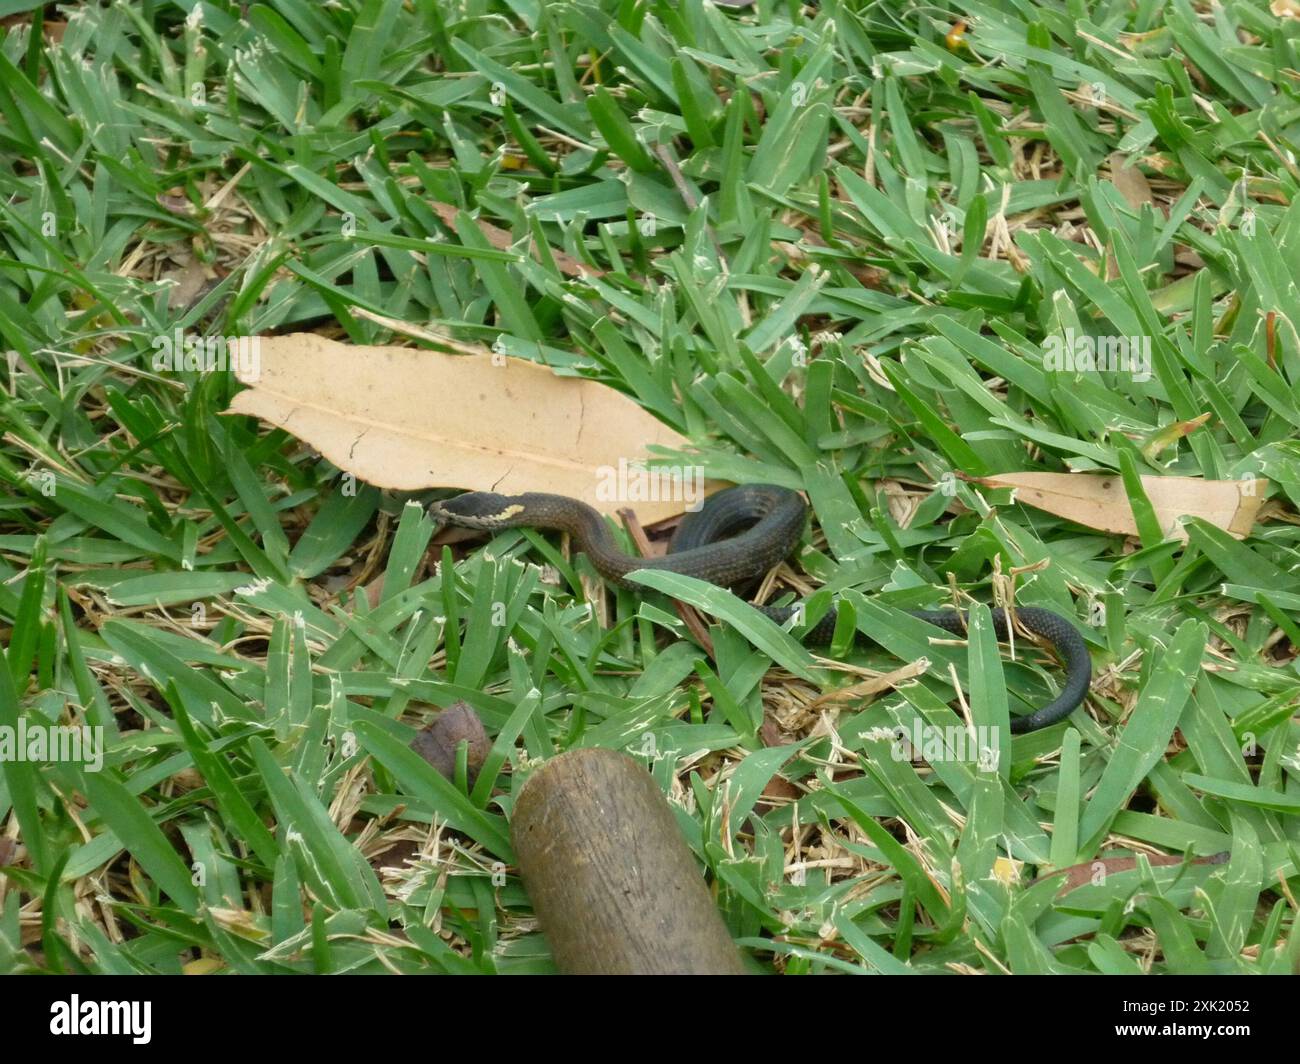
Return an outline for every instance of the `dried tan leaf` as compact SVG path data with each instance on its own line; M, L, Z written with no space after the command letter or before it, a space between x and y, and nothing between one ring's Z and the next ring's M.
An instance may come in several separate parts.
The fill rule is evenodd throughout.
M1154 204L1155 200L1147 179L1135 163L1122 153L1116 152L1109 156L1108 161L1112 182L1130 207L1135 211L1140 210L1143 204Z
M1103 882L1106 876L1130 871L1138 867L1137 857L1114 857L1098 859L1056 870L1036 878L1032 883L1037 883L1054 876L1063 876L1062 884L1057 893L1057 898L1091 882ZM1146 854L1147 859L1152 867L1165 867L1182 864L1186 858L1182 855ZM1215 865L1227 863L1230 853L1226 852L1195 858L1187 862L1192 865Z
M574 277L591 276L603 276L606 271L591 267L562 251L552 247L549 252L559 270L568 276ZM473 219L474 223L488 240L492 246L498 250L511 250L514 245L514 237L509 231L482 220ZM455 219L460 210L456 207L434 201L431 205L445 225L454 229Z
M632 468L651 455L651 445L683 451L690 443L623 395L595 381L557 376L544 366L490 354L458 355L389 346L348 346L311 333L259 338L256 373L239 364L236 371L249 388L236 396L228 412L257 416L296 435L341 468L378 487L410 491L438 486L514 494L527 491L554 492L583 500L612 516L622 506L633 505L646 525L682 513L691 500L640 498L633 494L603 490L617 471Z
M883 691L892 690L923 675L928 670L930 663L928 659L921 658L892 671L874 676L856 684L826 692L814 699L809 705L809 710L816 710L825 705L832 705L850 701L862 702Z
M1208 423L1212 416L1212 412L1206 412L1192 419L1175 422L1156 431L1146 440L1142 447L1142 452L1145 458L1153 462L1162 451L1190 435Z
M1300 3L1295 0L1273 0L1270 4L1270 12L1279 18L1300 18Z
M1100 475L1084 473L1060 474L1037 472L1012 472L985 478L970 478L973 482L994 488L1014 488L1016 502L1025 503L1095 529L1125 535L1139 534L1121 477L1117 475ZM1200 518L1242 539L1251 531L1269 482L1263 480L1217 481L1194 478L1141 476L1142 485L1165 535L1185 542L1188 537L1178 519L1186 515Z
M159 279L164 282L171 282L172 286L168 293L168 305L172 310L190 306L208 284L207 270L197 259L190 257L183 265L164 272Z

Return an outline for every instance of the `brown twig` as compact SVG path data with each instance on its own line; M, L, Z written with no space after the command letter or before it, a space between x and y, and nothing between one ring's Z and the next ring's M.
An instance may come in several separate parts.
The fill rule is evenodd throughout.
M685 603L673 599L676 610L689 631L705 650L709 657L713 658L713 647L702 619L696 610ZM649 557L654 553L651 544L634 511L629 508L621 508L618 512L641 557Z

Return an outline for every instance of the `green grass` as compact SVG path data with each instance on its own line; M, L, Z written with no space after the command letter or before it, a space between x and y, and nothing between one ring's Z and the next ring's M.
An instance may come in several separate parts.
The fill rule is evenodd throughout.
M1283 972L1300 962L1300 671L1300 409L1297 25L1252 2L1045 0L944 5L761 0L749 9L629 0L343 0L337 3L124 3L59 10L17 0L0 46L0 480L0 724L74 722L106 729L103 772L69 761L0 764L0 969L25 971L536 972L552 966L511 860L507 817L528 763L582 744L633 750L670 796L730 929L762 971ZM536 535L504 534L487 551L435 548L422 509L349 479L284 432L220 413L238 387L229 374L153 370L156 337L314 331L356 343L407 342L364 315L371 312L608 383L692 439L710 476L803 489L816 514L793 567L840 598L883 646L835 653L882 672L927 656L925 676L874 698L811 703L862 678L831 669L724 593L668 577L591 615L581 589L590 569ZM1014 742L997 772L954 757L898 762L876 729L953 721L959 682L975 722L995 725L1051 696L1058 674L1031 651L997 652L979 611L970 644L937 643L899 611L943 602L949 581L991 603L1015 571L1015 599L1078 619L1097 666L1087 710ZM1140 541L1089 531L959 478L1022 469L1119 472L1143 529ZM1162 537L1141 494L1139 474L1269 479L1271 498L1247 541L1193 522L1185 544ZM414 730L458 698L479 712L495 747L477 787L444 779L408 749ZM1051 371L1043 344L1067 331L1150 338L1152 377ZM711 660L685 636L664 590L717 607ZM1046 873L1081 864L1100 870L1067 894ZM1150 185L1126 196L1111 179L1126 157ZM474 220L510 231L511 247L496 249ZM560 253L603 272L575 278ZM559 586L540 580L541 561L559 563ZM1131 870L1095 862L1140 854Z

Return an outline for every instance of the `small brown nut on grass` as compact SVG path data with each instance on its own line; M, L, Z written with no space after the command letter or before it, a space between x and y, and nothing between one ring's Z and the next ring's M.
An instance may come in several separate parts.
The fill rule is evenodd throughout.
M428 726L420 731L410 746L445 777L454 781L457 747L462 740L468 740L467 763L468 781L472 785L491 748L491 743L480 720L471 706L463 701L457 701L449 706Z

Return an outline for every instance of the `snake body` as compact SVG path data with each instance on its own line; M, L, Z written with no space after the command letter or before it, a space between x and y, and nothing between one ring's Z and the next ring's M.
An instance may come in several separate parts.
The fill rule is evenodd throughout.
M708 498L700 510L684 516L663 557L638 558L622 551L604 518L588 504L563 496L538 492L507 496L491 492L473 492L432 504L430 517L456 526L491 531L522 527L568 532L604 578L619 587L638 589L625 578L638 568L676 572L730 588L753 583L788 556L803 533L808 507L798 492L772 485L746 485L723 490ZM1014 609L1015 623L1049 642L1065 665L1066 681L1057 697L1031 714L1011 719L1011 731L1019 734L1048 726L1068 716L1084 699L1091 683L1091 660L1081 634L1071 622L1051 611L1034 606ZM958 636L966 633L966 615L956 610L917 610L909 614ZM810 642L829 643L835 630L836 611L832 609L805 636ZM1011 636L1007 612L995 607L991 612L997 637L1003 641ZM759 610L779 624L793 617L796 608L763 606Z

